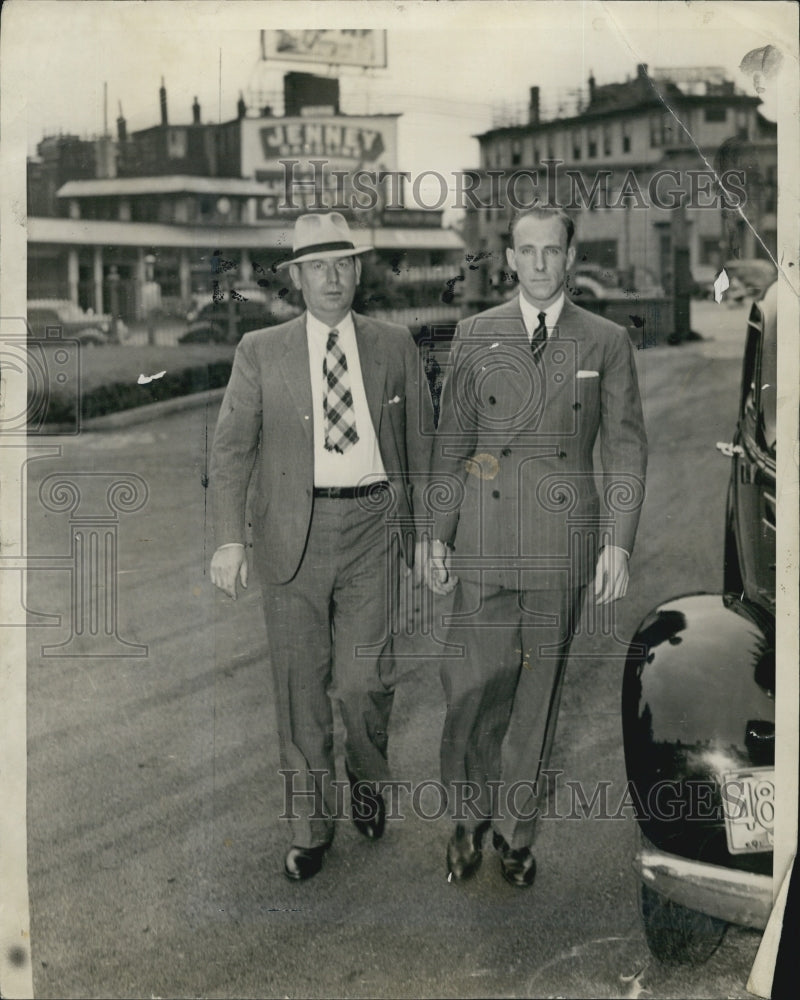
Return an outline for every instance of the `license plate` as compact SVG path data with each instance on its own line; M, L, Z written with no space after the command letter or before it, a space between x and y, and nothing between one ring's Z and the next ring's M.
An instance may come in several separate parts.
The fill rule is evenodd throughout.
M731 854L753 853L773 850L774 839L774 768L764 767L725 772L721 777L721 789L728 849Z

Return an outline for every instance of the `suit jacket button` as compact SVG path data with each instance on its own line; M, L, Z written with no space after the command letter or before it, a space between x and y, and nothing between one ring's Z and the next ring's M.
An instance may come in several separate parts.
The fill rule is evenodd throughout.
M559 454L559 458L563 459L567 457L567 453L564 451L560 451Z
M576 401L573 405L573 409L577 411L581 409L581 403Z
M498 490L494 490L493 492L492 490L492 497L496 499L500 497L500 493Z
M503 457L507 457L511 455L511 449L509 448L503 448L501 453Z
M488 402L492 405L496 404L496 399L493 395L488 397Z

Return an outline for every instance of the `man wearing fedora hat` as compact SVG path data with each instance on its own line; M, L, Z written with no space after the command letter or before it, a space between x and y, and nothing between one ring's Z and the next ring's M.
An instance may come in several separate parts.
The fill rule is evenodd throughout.
M407 328L358 315L350 310L361 272L360 255L373 248L355 245L345 217L333 212L300 216L295 223L292 255L280 263L303 296L307 312L284 324L247 333L238 346L216 427L210 473L217 546L211 564L211 581L235 600L237 581L247 587L249 559L245 542L246 502L253 531L252 561L260 579L275 692L281 765L294 839L285 861L285 875L297 881L317 874L333 838L335 807L332 698L338 701L345 729L345 756L354 825L369 840L381 837L386 817L379 783L388 779L387 730L394 689L390 615L398 590L393 538L400 534L407 561L413 560L415 524L421 517L419 487L428 471L433 420L430 397L417 350Z

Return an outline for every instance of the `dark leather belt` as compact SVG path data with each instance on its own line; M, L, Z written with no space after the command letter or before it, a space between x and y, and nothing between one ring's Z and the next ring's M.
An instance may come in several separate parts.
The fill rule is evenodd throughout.
M344 487L314 487L313 494L314 498L337 499L352 499L370 497L388 488L388 482L375 482L364 486Z

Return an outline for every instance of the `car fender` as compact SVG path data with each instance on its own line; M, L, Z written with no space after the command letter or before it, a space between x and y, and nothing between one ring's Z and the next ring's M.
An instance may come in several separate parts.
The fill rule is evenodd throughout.
M744 768L771 767L774 761L774 691L775 681L774 620L768 612L735 596L701 593L674 598L655 607L641 623L629 647L622 686L622 726L628 785L642 832L656 846L677 855L759 872L771 863L771 852L733 855L728 852L722 806L725 774Z

